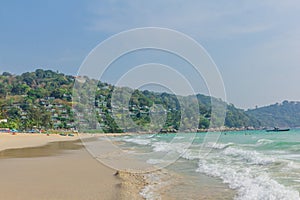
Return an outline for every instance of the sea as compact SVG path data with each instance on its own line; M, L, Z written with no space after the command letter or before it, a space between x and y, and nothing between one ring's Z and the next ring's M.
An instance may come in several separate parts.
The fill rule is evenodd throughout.
M132 135L108 138L119 148L134 156L142 161L154 166L158 169L144 173L148 183L139 193L146 199L225 199L248 200L300 200L300 128L286 132L267 132L263 130L253 131L238 131L215 133L196 133L152 134ZM210 135L214 136L215 140L206 140Z

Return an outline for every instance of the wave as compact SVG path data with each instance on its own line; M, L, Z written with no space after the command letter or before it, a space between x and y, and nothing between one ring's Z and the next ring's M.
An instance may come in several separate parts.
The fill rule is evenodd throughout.
M219 178L231 188L237 191L236 200L243 200L277 199L284 200L300 200L299 192L293 189L280 184L281 178L271 172L273 169L286 178L286 175L298 172L299 166L298 162L291 162L291 160L299 160L296 158L288 158L284 156L291 156L290 152L298 149L299 142L276 141L268 139L255 139L256 143L237 144L232 142L226 143L208 143L204 145L197 143L191 144L185 141L181 141L171 142L159 140L157 142L157 137L148 138L142 137L136 138L124 138L124 142L131 142L140 145L145 145L152 147L152 151L157 153L158 156L163 154L179 156L188 162L189 159L198 162L198 169L194 168L197 172ZM167 185L157 185L154 182L147 187L141 193L145 199L159 199L160 197L156 195L156 192ZM155 165L159 165L167 162L166 158L155 157L157 158L148 158L147 163ZM210 150L209 156L202 156L201 151ZM299 180L298 175L290 178L294 180Z
M165 189L169 187L176 182L175 176L172 175L166 172L161 171L157 171L155 172L150 174L146 174L145 173L144 178L147 184L142 190L140 193L142 197L146 199L147 200L158 200L162 198L161 195Z
M221 150L226 148L230 146L234 146L236 144L232 143L216 143L210 142L204 145L206 146L204 147L208 148L217 149L221 149Z
M217 154L223 154L221 155L229 156L234 158L245 162L249 164L260 165L266 165L271 164L276 162L276 159L272 157L261 154L253 150L246 150L240 149L234 146L236 144L232 143L208 143L204 146L207 148L210 148L218 150L222 150ZM156 152L175 152L181 155L182 158L189 160L201 159L202 158L201 153L201 149L195 148L200 146L191 145L192 148L188 148L190 144L186 143L176 143L158 142L154 142L154 143L150 145L153 147L153 151Z
M180 154L184 153L188 148L191 144L186 142L177 143L165 142L156 142L151 145L153 147L153 151L156 152L172 152L170 151L176 152Z
M230 147L228 147L221 153L228 156L231 156L244 161L250 164L261 165L267 165L275 162L276 161L275 158L261 154L253 150L246 150Z
M258 145L262 145L274 143L274 141L269 139L260 139L255 143Z
M149 139L132 138L124 138L123 141L128 142L134 143L140 145L149 145L151 142L151 140Z
M296 145L294 145L289 148L290 151L296 152L300 152L300 144Z
M224 183L228 184L231 189L237 190L238 193L235 199L238 200L254 200L269 199L292 200L299 200L299 192L285 187L269 177L268 174L254 170L250 168L246 168L241 166L229 165L222 163L212 162L210 163L204 160L200 160L198 164L199 168L195 171L206 174L210 176L217 177L222 179Z
M259 139L254 146L260 146L264 147L268 149L282 149L294 151L300 151L300 142L290 141L275 141L267 139Z

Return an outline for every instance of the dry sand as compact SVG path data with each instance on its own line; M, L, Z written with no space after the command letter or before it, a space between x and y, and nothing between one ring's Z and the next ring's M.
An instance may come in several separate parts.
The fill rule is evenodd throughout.
M78 136L70 137L66 136L54 135L47 136L43 134L21 134L13 135L0 133L0 138L0 199L16 200L20 199L25 200L32 200L36 199L43 200L66 200L70 199L75 200L95 199L99 200L128 199L142 199L138 192L144 183L139 181L137 182L131 174L130 178L123 179L122 176L115 176L115 170L105 166L90 156L86 150L80 146L80 142L71 142L80 138ZM25 148L25 147L41 146L33 148ZM50 142L54 142L47 145L45 145ZM134 186L135 183L140 186Z
M0 133L0 151L7 149L21 148L30 147L41 146L45 145L50 142L61 141L72 141L80 139L79 138L76 134L74 137L65 136L61 136L57 134L51 134L48 136L45 134L32 134L18 133L15 135L10 134L12 133Z
M62 136L58 134L49 134L49 137L45 134L33 133L35 134L19 133L15 134L17 135L13 135L10 133L0 133L0 151L7 149L20 148L37 146L41 146L45 145L50 142L61 141L72 141L77 140L81 138L88 138L104 136L111 136L130 135L134 133L124 134L113 133L103 134L75 134L74 137L66 136Z

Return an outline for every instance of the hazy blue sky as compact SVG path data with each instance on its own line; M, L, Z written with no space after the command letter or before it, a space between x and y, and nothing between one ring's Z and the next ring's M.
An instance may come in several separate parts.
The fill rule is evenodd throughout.
M300 25L300 0L268 0L230 1L226 0L210 1L193 0L189 1L163 0L142 1L138 0L106 0L96 1L74 0L2 0L0 4L0 72L7 71L20 74L25 71L32 71L38 68L48 68L69 74L75 74L86 55L99 43L114 34L132 28L148 26L166 27L180 31L190 36L203 45L218 66L224 80L228 101L241 108L252 108L256 105L260 106L284 100L300 100Z

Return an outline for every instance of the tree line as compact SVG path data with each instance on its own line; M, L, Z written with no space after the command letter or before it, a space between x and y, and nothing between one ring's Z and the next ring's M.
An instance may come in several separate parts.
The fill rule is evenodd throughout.
M70 128L72 123L76 129L80 124L96 124L91 118L95 118L97 126L95 128L100 127L103 132L123 132L140 130L144 131L161 129L166 131L181 130L188 130L192 127L199 129L205 129L209 127L211 120L216 121L215 126L238 127L236 128L252 126L256 127L260 126L260 122L253 116L248 114L243 110L237 108L231 104L227 104L219 99L199 94L194 97L190 96L177 96L173 94L165 93L159 93L147 90L143 91L126 88L117 88L112 85L83 76L84 81L78 85L84 88L78 95L73 89L76 77L48 70L37 69L33 72L27 72L20 75L15 75L5 72L0 76L0 119L8 119L8 123L0 123L0 127L5 127L26 130L36 127L40 129ZM220 105L227 106L225 124L216 116L212 116L211 107L211 103L212 99ZM85 110L84 103L92 100L95 112L91 114L82 116L77 116L73 109L77 110ZM80 95L80 101L74 102L72 97ZM97 86L91 90L88 89L89 84ZM61 124L57 126L55 124L58 120ZM51 109L50 105L55 105ZM83 118L78 121L78 117ZM124 102L125 99L129 101Z

